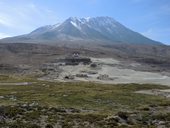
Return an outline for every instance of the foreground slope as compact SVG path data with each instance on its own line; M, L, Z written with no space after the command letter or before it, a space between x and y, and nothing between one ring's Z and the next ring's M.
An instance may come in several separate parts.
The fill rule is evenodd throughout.
M63 127L72 128L76 127L83 128L120 128L124 127L129 128L146 128L150 127L153 128L157 128L162 126L168 128L170 125L170 115L169 110L170 104L170 100L162 95L157 95L157 96L138 93L134 93L137 91L146 90L160 90L169 89L169 87L147 84L143 85L133 84L105 85L86 82L86 83L79 82L75 83L62 83L39 81L31 79L21 77L16 79L6 76L0 76L0 80L4 82L21 82L26 81L30 83L29 85L0 85L0 127L5 128L54 128Z

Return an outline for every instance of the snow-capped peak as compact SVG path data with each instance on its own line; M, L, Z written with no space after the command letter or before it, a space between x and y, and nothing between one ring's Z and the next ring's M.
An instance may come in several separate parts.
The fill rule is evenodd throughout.
M80 30L81 30L81 26L87 22L84 18L71 17L67 20L65 21L69 23L70 23L75 27Z
M88 23L91 18L92 17L85 17L87 18L84 18Z
M83 18L71 17L65 21L61 24L50 25L38 28L29 34L29 38L40 39L50 39L54 41L55 39L58 40L64 40L68 41L71 39L89 41L95 41L114 42L118 42L141 43L139 42L146 43L153 43L153 41L147 38L146 38L139 34L129 29L122 25L111 17L92 17Z

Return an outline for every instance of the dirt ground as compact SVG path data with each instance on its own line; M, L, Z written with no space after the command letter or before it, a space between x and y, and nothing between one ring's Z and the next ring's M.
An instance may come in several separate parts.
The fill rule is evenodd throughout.
M65 81L63 82L72 81L90 81L100 83L107 83L111 84L124 83L139 83L143 84L147 83L154 84L159 84L166 85L170 86L170 77L166 75L162 75L166 73L160 72L154 72L142 71L138 70L138 66L139 67L142 65L140 63L132 62L128 63L122 62L112 58L91 58L93 64L96 64L96 67L93 67L89 65L85 65L81 64L72 66L73 65L69 65L59 66L59 69L63 70L62 71L62 72L58 74L55 73L49 74L48 75L41 78L40 79L46 80ZM72 76L72 78L65 79L66 76Z

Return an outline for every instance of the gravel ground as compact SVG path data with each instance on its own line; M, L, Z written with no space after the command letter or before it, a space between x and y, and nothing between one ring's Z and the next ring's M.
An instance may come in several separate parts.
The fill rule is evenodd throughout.
M81 64L74 66L60 66L59 68L63 70L57 78L53 80L62 81L89 81L103 83L115 84L120 83L139 83L143 84L147 83L154 84L159 84L166 85L170 86L170 77L165 75L164 76L162 72L150 72L135 70L133 68L134 65L135 69L138 68L136 67L141 65L137 63L124 63L114 59L110 58L91 58L93 63L97 64L97 67L93 68L89 66L91 65L85 65ZM75 78L76 74L85 74L89 77L76 77ZM103 75L107 75L108 78L98 79L96 78ZM70 76L68 75L74 76L74 79L65 79L65 76ZM53 76L48 75L42 79L51 79L49 78ZM127 68L129 64L132 68ZM94 74L89 72L95 72Z

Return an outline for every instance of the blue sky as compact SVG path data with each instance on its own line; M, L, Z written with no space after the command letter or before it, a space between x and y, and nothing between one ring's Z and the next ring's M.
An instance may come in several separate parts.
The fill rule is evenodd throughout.
M55 24L63 21L69 17L73 16L74 17L89 17L104 16L108 16L112 17L127 27L144 35L152 39L163 42L163 43L170 44L170 0L0 0L0 38L28 33L37 28L38 27L51 24Z

